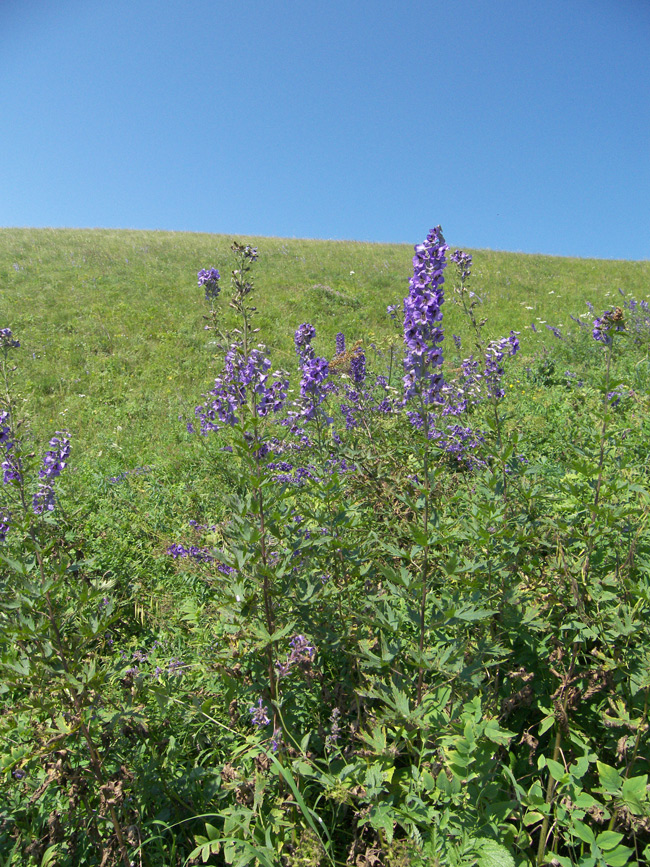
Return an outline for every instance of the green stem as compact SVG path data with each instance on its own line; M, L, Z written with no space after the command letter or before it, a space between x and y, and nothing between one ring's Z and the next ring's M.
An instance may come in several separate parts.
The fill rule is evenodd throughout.
M422 698L424 673L423 658L426 617L426 609L428 585L428 546L430 491L429 466L428 410L421 396L421 408L424 424L424 442L423 465L425 480L424 518L423 527L425 538L424 553L421 577L422 585L420 605L420 616L419 655L417 693L417 705L421 703Z

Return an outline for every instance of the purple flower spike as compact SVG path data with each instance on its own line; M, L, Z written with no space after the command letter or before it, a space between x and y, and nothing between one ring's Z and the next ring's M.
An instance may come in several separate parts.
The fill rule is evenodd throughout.
M311 342L316 333L315 329L311 324L303 323L296 331L294 337L294 341L297 353L302 363L305 358L313 358L314 351L311 346Z
M39 473L39 487L33 498L32 504L34 513L39 515L46 511L53 511L55 507L55 496L53 482L61 473L66 466L70 451L70 441L67 432L57 431L55 436L51 439L49 444L51 448L46 453L43 460L43 466Z
M263 704L262 698L260 697L256 706L252 706L249 710L251 717L251 723L255 726L262 728L270 723L270 719L268 715L268 709Z
M471 273L472 257L471 255L457 249L451 256L451 260L458 266L459 272L463 281L469 278Z
M351 374L355 384L360 385L364 383L366 376L366 358L364 352L360 351L350 360L350 366Z
M339 332L336 336L336 355L339 356L344 354L345 350L345 336L343 332Z
M199 287L203 286L205 290L205 295L206 301L213 301L217 299L220 291L219 282L220 278L220 274L218 270L214 268L200 270L197 275Z
M11 522L11 517L10 513L0 510L0 543L4 543L8 534Z
M281 410L285 403L288 387L288 380L285 375L277 371L272 374L273 380L269 382L271 362L264 354L264 347L253 349L246 358L237 346L233 344L226 354L223 374L215 380L215 386L207 396L209 400L206 404L196 407L195 414L200 421L201 431L204 435L211 431L215 431L224 426L232 426L239 422L238 412L247 404L247 394L252 394L257 416L263 417Z
M424 243L416 246L413 261L413 275L409 283L409 294L404 300L404 340L406 345L404 386L406 401L420 391L426 403L435 403L442 385L442 376L438 370L444 360L440 346L444 336L439 324L442 319L444 271L448 246L444 241L441 228L437 227L430 232Z

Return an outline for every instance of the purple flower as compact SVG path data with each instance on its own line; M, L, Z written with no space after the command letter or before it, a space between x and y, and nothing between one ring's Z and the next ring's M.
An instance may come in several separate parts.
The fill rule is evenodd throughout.
M461 340L460 336L453 334L455 335L452 335L454 343L457 349L461 350Z
M413 260L413 274L409 283L409 294L404 300L404 340L406 345L404 386L406 400L420 392L426 403L436 402L442 383L442 376L438 369L442 365L443 357L439 346L444 336L439 324L442 319L444 271L448 246L444 243L441 228L437 227L430 232L423 244L416 245Z
M277 752L283 742L282 739L282 730L278 728L274 730L273 735L271 741L271 748L273 752Z
M45 455L43 461L43 467L39 472L39 478L42 480L51 481L59 476L66 466L70 451L70 442L68 433L57 431L55 436L51 439L49 444L52 448Z
M40 483L37 492L34 494L32 503L34 514L39 515L46 511L53 511L55 507L55 496L52 484L44 484Z
M0 329L0 349L7 350L11 348L16 348L20 347L20 342L14 339L10 328Z
M260 727L264 727L270 723L270 719L268 715L268 709L263 704L261 696L258 700L257 706L252 706L249 710L251 717L251 723L255 726Z
M472 256L457 249L449 258L457 265L462 280L464 281L470 277L472 261Z
M344 354L345 350L345 336L343 332L339 332L336 336L336 355L339 356Z
M38 489L34 495L32 503L34 513L39 515L46 511L53 511L55 507L55 496L53 482L61 473L66 466L70 451L70 441L67 432L57 431L49 444L51 448L46 453L43 459L43 466L39 473L40 480Z
M213 301L217 299L220 291L219 282L220 278L220 274L218 270L214 268L200 270L197 275L199 287L203 286L205 290L205 297L206 301Z
M304 635L298 634L293 637L290 642L291 650L284 662L277 661L275 665L279 677L284 677L288 675L295 664L303 668L309 668L316 650L315 648Z
M238 345L232 345L226 354L223 374L215 380L215 386L207 396L210 400L206 404L196 407L195 414L200 421L201 431L204 435L211 431L215 431L224 426L232 426L239 422L239 410L247 404L247 395L251 396L255 413L259 418L280 411L284 405L288 388L288 379L283 373L275 371L270 381L270 361L263 353L264 347L253 349L246 358Z
M363 351L359 351L350 361L350 369L353 381L358 385L362 385L364 383L366 376L366 358Z
M613 342L613 333L625 330L623 319L623 313L619 307L614 310L606 310L601 317L594 320L594 325L592 334L594 339L605 344L606 346L610 346Z
M0 510L0 543L4 543L10 527L11 521L11 514L3 510Z
M311 341L315 335L315 327L305 322L296 330L294 340L299 359L302 374L300 384L300 401L296 404L298 409L298 415L307 420L312 420L316 417L318 408L323 402L328 391L329 365L327 359L315 356ZM331 418L324 416L326 423L331 423Z
M497 399L503 397L505 392L501 386L501 381L504 371L500 364L507 351L510 356L514 356L520 349L518 337L519 332L511 331L509 337L491 342L486 349L485 356L485 363L483 377L487 387L488 394Z
M294 342L297 353L302 363L304 359L314 357L314 351L311 346L311 342L316 333L315 328L310 324L304 323L295 331L294 338Z
M341 714L339 707L335 707L332 711L330 718L331 726L330 733L326 738L326 747L332 748L332 747L336 746L340 733L340 726L339 721Z

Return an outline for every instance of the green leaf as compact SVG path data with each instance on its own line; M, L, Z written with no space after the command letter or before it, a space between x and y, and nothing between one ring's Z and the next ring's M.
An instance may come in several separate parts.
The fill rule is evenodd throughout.
M515 867L515 862L511 854L506 847L496 841L489 838L480 837L474 839L477 846L478 861L477 862L478 867Z
M608 851L616 848L623 838L623 834L609 830L605 830L598 835L596 839L597 844L601 850Z
M582 840L590 845L596 843L596 839L592 830L586 825L578 820L574 819L570 826L572 831Z
M608 793L617 794L621 788L623 780L618 771L614 768L602 762L597 762L600 784Z
M561 782L569 776L563 765L551 759L547 759L546 764L549 770L551 776L555 781Z
M47 848L44 853L41 862L40 867L50 867L50 865L53 865L57 856L58 843Z
M501 728L496 719L488 719L485 725L484 734L491 741L499 745L507 746L512 738L514 737L514 733Z
M603 853L603 858L608 866L609 867L624 867L624 865L628 864L630 858L633 854L633 850L630 848L622 846L617 846L614 850Z
M384 829L389 845L392 841L393 837L394 821L392 808L386 805L374 805L371 809L369 815L369 821L372 827L377 830Z
M643 803L647 800L647 787L648 775L641 775L624 780L622 787L622 799L630 811L634 815L643 815L644 811Z

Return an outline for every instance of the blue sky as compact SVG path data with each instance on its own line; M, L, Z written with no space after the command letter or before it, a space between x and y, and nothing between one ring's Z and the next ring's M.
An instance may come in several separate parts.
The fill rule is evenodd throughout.
M0 226L141 228L271 236L417 243L439 223L450 245L601 258L650 259L650 0L326 0L0 0Z

